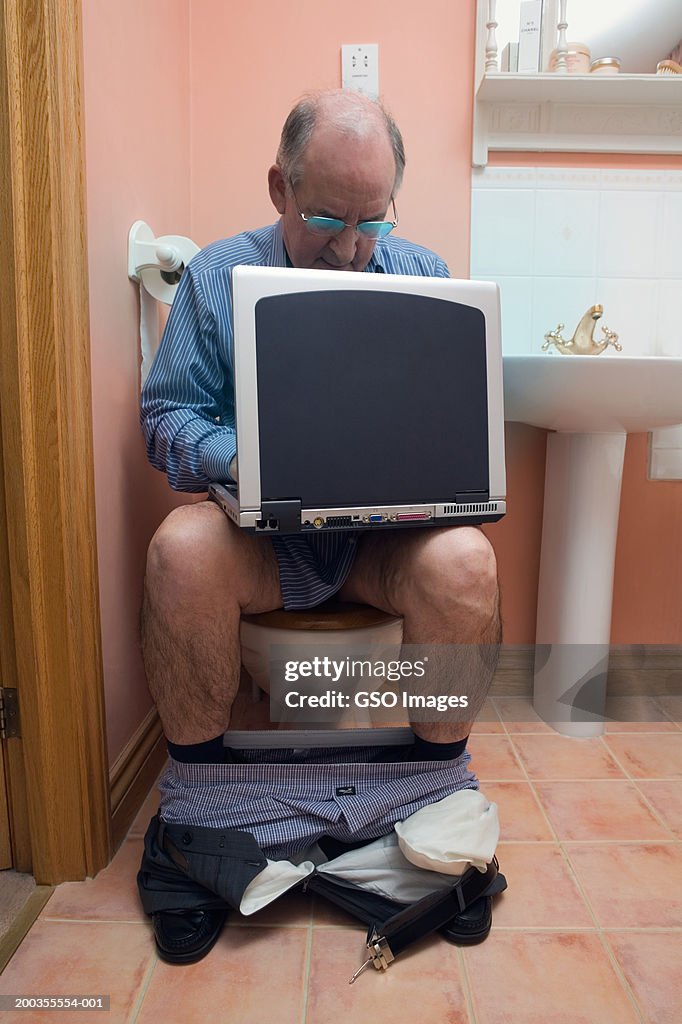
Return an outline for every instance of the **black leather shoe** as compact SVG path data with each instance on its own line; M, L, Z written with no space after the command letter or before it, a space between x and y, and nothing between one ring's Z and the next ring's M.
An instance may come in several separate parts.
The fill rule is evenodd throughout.
M187 965L197 962L207 955L216 942L226 921L227 911L211 909L206 910L194 909L155 912L151 915L156 946L159 957L167 963Z
M491 929L492 921L492 896L483 896L473 902L441 929L441 935L449 941L458 945L472 945L484 941Z

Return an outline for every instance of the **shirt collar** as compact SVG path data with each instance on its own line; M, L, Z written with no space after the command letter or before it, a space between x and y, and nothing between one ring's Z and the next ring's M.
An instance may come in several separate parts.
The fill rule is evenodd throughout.
M288 265L287 256L284 244L281 219L275 223L273 233L270 253L269 266L278 267L285 267Z

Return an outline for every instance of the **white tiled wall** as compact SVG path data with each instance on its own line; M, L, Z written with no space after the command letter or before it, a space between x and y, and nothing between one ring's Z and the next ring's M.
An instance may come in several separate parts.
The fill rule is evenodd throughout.
M503 350L508 353L540 352L547 331L565 323L564 337L570 337L587 307L600 302L605 308L595 334L600 337L602 323L617 332L625 355L682 356L682 171L486 167L472 171L472 209L471 277L498 281L502 298ZM649 474L656 479L682 478L682 426L653 433ZM602 358L617 357L610 349Z
M504 351L511 352L540 352L545 333L563 321L568 338L586 309L598 301L605 307L602 322L618 332L625 354L682 355L682 171L640 171L569 168L517 168L487 167L473 171L471 277L498 280L502 293Z

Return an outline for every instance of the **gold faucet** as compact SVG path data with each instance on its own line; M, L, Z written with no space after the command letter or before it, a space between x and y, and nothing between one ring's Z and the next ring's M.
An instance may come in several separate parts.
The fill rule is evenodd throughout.
M604 339L598 340L594 338L594 331L596 324L603 314L603 306L598 304L591 307L583 316L577 326L573 336L568 342L560 335L565 325L560 322L555 330L546 333L542 350L545 351L553 345L562 353L566 354L597 355L611 345L618 351L622 351L622 347L618 340L618 334L602 324L601 329L604 335Z

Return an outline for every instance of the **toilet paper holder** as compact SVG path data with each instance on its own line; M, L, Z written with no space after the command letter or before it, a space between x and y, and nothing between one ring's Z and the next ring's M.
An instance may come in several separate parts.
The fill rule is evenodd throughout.
M149 225L144 220L138 220L131 227L128 238L128 278L141 284L156 299L170 305L173 300L176 288L184 268L193 256L200 251L198 246L188 237L176 235L167 235L156 237Z

